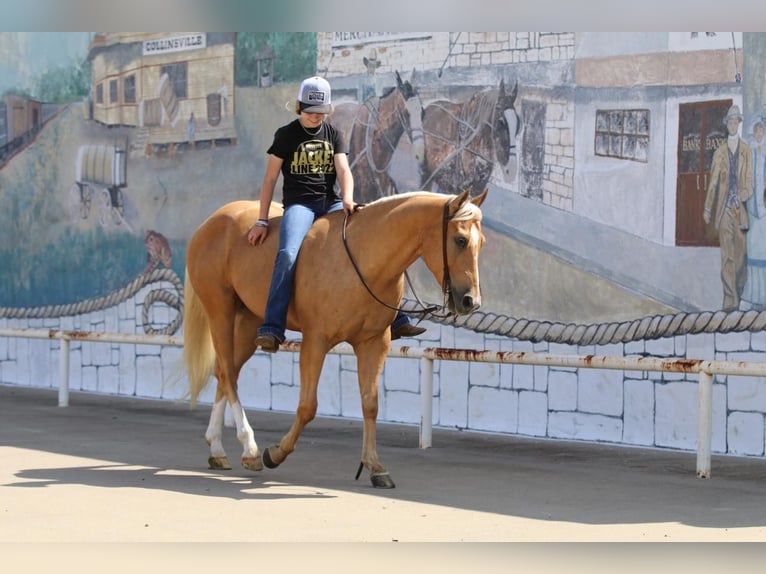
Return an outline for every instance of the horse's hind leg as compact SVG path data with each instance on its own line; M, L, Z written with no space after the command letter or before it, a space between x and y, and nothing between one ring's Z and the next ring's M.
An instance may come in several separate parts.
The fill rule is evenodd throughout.
M230 406L237 430L237 438L243 446L243 453L241 459L242 466L250 470L259 471L263 469L263 465L260 453L254 438L254 432L248 421L244 409L238 400Z
M234 341L234 367L237 381L242 367L257 349L254 342L257 328L259 323L255 317L247 310L242 310L236 315ZM238 441L244 446L241 461L243 467L251 470L258 471L263 469L263 464L259 450L254 437L254 432L247 419L246 413L238 399L231 407L232 414L236 425ZM236 392L237 383L233 383Z
M254 437L254 432L248 421L244 410L238 397L232 403L219 382L214 405L205 437L210 447L209 468L228 470L232 468L224 449L222 442L223 424L226 404L229 404L235 423L237 438L243 446L243 452L241 460L242 466L251 470L258 471L263 469L263 465L257 444Z
M242 358L246 348L235 349L235 326L239 327L242 323L242 311L237 309L238 301L222 292L217 298L217 308L207 310L210 318L210 330L216 354L215 373L218 382L214 404L205 438L210 446L209 467L220 469L227 469L231 468L221 440L225 407L228 401L236 424L237 437L245 447L242 459L244 467L259 471L262 466L253 431L248 422L237 394L237 380L240 370L246 359Z
M219 384L216 394L216 398L211 413L208 427L205 434L205 438L210 448L210 455L208 461L209 469L228 470L232 468L227 457L222 441L222 435L226 402L226 398L222 393Z

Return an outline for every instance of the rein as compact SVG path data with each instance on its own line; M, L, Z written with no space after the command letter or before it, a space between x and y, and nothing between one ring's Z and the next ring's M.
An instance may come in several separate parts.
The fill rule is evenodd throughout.
M405 312L411 314L418 314L423 316L421 320L427 315L437 316L434 312L441 307L437 305L427 306L420 300L415 291L407 271L404 272L408 285L421 309L411 310L406 310L400 307L393 306L381 300L371 289L365 280L349 248L346 233L347 225L349 214L345 213L342 229L342 239L344 247L351 263L361 282L367 291L377 302L390 309L399 312ZM448 224L451 219L448 214L449 200L444 204L442 231L443 274L442 285L442 290L444 297L444 303L441 308L446 307L451 293L451 283L447 257L447 234ZM442 318L449 317L452 313L448 312L438 317ZM362 205L357 205L357 207L362 207Z

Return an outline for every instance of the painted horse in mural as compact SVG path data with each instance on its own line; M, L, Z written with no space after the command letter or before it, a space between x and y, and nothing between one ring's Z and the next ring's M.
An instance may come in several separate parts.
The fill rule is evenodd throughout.
M421 163L421 187L451 193L465 189L486 189L496 161L504 166L508 164L511 152L521 128L521 123L514 107L518 91L518 83L510 92L506 91L505 84L502 80L498 88L481 90L475 93L468 101L457 103L441 100L430 103L422 111L421 126L423 141L423 155Z
M456 196L422 191L402 193L372 201L347 218L339 211L317 219L303 243L299 254L287 328L303 333L300 349L300 394L294 423L278 444L260 452L238 396L238 379L242 366L254 354L257 327L262 323L279 238L280 206L272 204L270 218L272 231L262 245L252 247L245 236L259 215L259 201L235 201L220 208L198 227L188 243L186 261L183 352L192 406L214 373L218 382L206 437L210 447L210 468L231 468L221 440L226 403L230 406L236 426L236 434L244 449L241 462L248 469L277 468L294 449L302 430L316 415L318 382L326 354L338 343L349 342L356 356L363 417L362 459L357 476L366 468L375 487L393 488L394 482L379 459L376 447L376 421L378 410L378 382L390 345L390 326L403 293L405 270L420 257L443 289L448 312L457 315L472 313L481 304L478 259L484 240L480 207L486 196L486 190L471 200L469 189Z
M379 198L397 193L396 185L388 171L401 137L404 133L412 140L412 132L410 123L411 111L419 116L421 112L420 102L415 98L415 90L409 81L402 81L400 74L396 72L397 85L385 92L382 96L368 98L363 104L343 103L338 105L329 119L346 137L349 144L349 162L354 178L356 199L362 203L367 203Z

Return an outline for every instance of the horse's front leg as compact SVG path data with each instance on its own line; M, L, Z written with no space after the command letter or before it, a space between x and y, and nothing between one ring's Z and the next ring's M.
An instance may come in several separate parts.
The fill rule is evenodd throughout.
M265 449L263 453L263 464L269 468L275 468L285 460L289 454L293 452L299 437L305 427L315 416L318 404L317 399L317 389L319 378L326 354L329 349L322 343L313 343L307 339L304 331L304 338L300 353L300 396L295 418L291 427L278 444Z
M360 392L363 417L363 439L361 463L356 478L358 478L363 467L368 468L373 486L379 488L394 488L395 485L389 473L378 458L376 442L376 423L378 412L378 382L383 369L389 343L388 331L382 337L367 341L355 346L358 368L358 381Z

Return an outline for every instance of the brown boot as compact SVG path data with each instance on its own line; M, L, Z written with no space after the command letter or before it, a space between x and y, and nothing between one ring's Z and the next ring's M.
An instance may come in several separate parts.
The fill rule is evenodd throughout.
M257 336L255 340L256 348L260 347L264 352L271 353L275 353L279 350L280 343L276 336L272 334L266 333Z
M410 323L406 323L398 328L392 331L391 337L391 341L399 339L403 337L414 337L419 335L425 332L426 328L416 326Z

